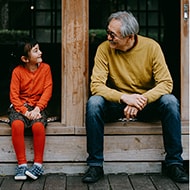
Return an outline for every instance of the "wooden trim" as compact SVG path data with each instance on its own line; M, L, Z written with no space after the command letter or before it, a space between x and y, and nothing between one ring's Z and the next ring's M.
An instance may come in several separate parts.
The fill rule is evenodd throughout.
M189 54L189 17L188 19L184 19L184 4L188 5L189 8L189 0L182 0L181 3L181 50L180 54L181 60L181 98L181 118L184 120L189 120L189 65L190 61ZM188 13L188 18L190 15L188 11Z
M104 130L105 135L155 135L160 135L162 134L162 130L161 123L159 122L151 122L147 123L141 122L116 122L114 123L107 123L105 126L105 132ZM85 127L81 127L79 126L75 127L67 126L64 125L59 122L52 122L50 123L49 123L46 129L46 134L47 136L52 135L82 135L82 136L86 135L86 131ZM0 123L0 136L10 136L11 134L11 129L9 125L5 123ZM188 135L189 133L189 122L187 121L182 121L182 135ZM30 135L30 133L27 134Z

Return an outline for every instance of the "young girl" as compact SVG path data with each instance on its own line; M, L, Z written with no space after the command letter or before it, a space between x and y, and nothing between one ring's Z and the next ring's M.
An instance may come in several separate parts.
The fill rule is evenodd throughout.
M15 180L26 180L27 176L35 180L43 173L42 165L43 159L44 150L45 142L45 128L47 124L47 115L45 110L52 95L52 78L50 66L42 61L42 52L40 51L38 42L32 38L28 38L18 42L16 52L15 50L14 56L20 64L13 69L10 85L10 97L11 105L9 109L9 113L10 125L12 129L12 141L16 155L18 163L16 170ZM24 132L25 128L31 128L33 135L34 157L34 163L32 167L28 169L25 151Z

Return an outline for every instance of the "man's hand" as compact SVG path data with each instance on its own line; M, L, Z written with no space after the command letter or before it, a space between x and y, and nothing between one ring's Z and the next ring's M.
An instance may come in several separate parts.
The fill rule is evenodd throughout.
M124 104L125 103L129 106L131 106L137 108L138 110L142 110L147 104L147 97L146 99L143 95L137 94L132 94L130 95L124 94L121 96L121 100Z
M125 115L127 120L129 120L131 118L135 118L136 117L139 110L135 107L128 105L127 105L124 110L124 115Z

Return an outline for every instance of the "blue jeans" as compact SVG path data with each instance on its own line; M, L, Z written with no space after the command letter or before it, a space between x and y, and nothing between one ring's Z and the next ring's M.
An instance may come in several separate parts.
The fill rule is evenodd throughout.
M156 101L147 105L143 110L138 112L137 119L140 121L150 121L154 119L160 119L162 124L163 136L164 147L166 152L165 162L167 166L174 164L178 164L183 165L183 160L181 156L182 152L181 133L181 124L178 100L172 94L164 95ZM87 143L87 150L88 154L87 163L90 166L103 166L104 157L103 153L104 137L104 122L111 122L116 121L120 118L125 118L123 111L127 104L122 104L111 102L106 101L102 96L91 96L88 101L86 107L86 121Z

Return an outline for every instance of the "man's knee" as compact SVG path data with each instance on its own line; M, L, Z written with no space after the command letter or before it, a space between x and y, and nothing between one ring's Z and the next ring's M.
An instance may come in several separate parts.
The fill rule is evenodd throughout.
M104 99L102 96L98 96L94 95L96 96L91 96L88 101L87 104L87 108L90 109L96 109L98 107L102 107L100 106L104 105L105 100Z
M167 104L174 104L178 105L179 104L178 100L174 95L170 94L165 94L167 95L163 95L160 100L162 103Z
M163 106L168 110L172 111L172 110L176 112L177 111L179 110L179 102L177 98L173 95L171 94L165 94L167 95L163 95L160 100L161 101L161 105Z

